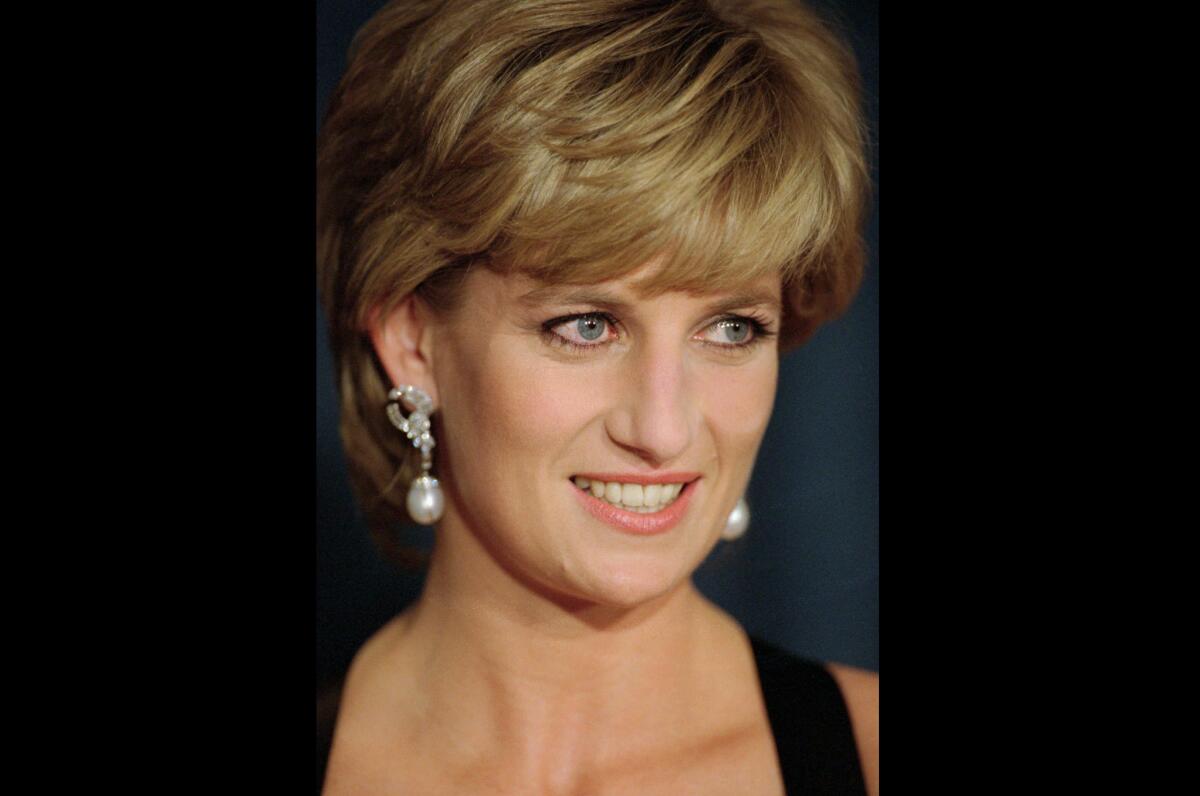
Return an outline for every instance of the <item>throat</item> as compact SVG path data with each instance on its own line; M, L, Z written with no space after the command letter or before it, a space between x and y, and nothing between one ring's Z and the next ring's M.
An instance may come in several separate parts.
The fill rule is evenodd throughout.
M704 600L689 582L654 604L598 620L591 609L561 615L558 621L527 622L527 617L495 606L457 604L452 612L419 605L410 633L411 659L420 665L408 682L421 684L421 715L437 717L433 728L424 729L427 740L473 750L486 759L507 761L526 775L583 770L603 762L593 759L599 751L632 744L650 747L705 718L708 680L705 668L712 653L700 621Z

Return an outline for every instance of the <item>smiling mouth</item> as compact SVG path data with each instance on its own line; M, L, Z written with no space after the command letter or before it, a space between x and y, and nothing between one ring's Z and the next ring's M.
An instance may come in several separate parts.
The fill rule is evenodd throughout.
M680 473L653 478L666 483L649 484L575 476L570 479L583 509L606 524L626 533L641 536L662 534L679 524L687 511L700 474Z
M657 484L643 484L591 479L581 476L571 478L576 487L585 492L618 508L631 512L650 514L659 512L675 502L688 482L682 481Z

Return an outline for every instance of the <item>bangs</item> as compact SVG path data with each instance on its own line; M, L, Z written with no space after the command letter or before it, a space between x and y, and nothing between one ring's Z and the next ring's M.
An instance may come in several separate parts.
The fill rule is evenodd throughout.
M501 272L517 271L548 282L593 283L621 277L656 258L662 263L640 286L649 293L671 290L723 290L777 273L786 285L799 283L847 253L831 251L846 236L841 224L859 217L846 206L858 203L851 174L841 174L811 120L818 115L804 86L782 69L757 35L728 26L710 15L688 14L674 6L647 17L643 26L615 34L602 24L587 25L569 35L556 31L553 51L545 43L514 55L505 72L510 79L464 129L434 131L432 141L456 139L443 164L455 177L440 184L434 215L459 215L461 220L439 244L457 255L486 254L490 267Z

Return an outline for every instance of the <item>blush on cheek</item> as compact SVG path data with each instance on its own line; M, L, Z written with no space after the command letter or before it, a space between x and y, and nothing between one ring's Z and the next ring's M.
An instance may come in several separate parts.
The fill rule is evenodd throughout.
M484 380L481 394L490 396L488 413L502 442L514 452L526 451L538 456L545 465L557 453L563 451L596 413L596 392L581 388L580 378L567 369L514 367L491 371Z
M717 422L731 434L759 436L764 433L772 412L775 397L778 369L777 361L771 357L758 364L740 369L735 378L730 378L729 373L719 368L705 374L703 385L707 417L713 422Z
M451 432L460 438L445 441L453 448L454 477L479 479L507 490L528 490L527 479L551 466L595 413L596 395L587 379L581 379L577 367L549 364L525 334L495 333L504 327L503 313L488 312L493 297L486 290L477 303L480 312L469 322L451 328L441 359L437 359L439 385L448 384L443 402Z

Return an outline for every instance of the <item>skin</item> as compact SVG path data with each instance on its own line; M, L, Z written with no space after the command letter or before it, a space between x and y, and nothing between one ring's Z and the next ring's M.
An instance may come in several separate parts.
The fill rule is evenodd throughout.
M877 673L838 664L829 664L828 669L838 683L846 702L863 769L865 783L869 794L879 794L879 677Z
M745 488L772 409L779 366L774 337L747 348L721 348L729 337L717 321L731 314L753 315L778 332L780 283L770 277L734 292L759 294L761 302L714 309L729 296L675 292L648 298L636 288L653 263L599 287L616 303L596 347L576 352L555 344L543 326L552 319L606 308L553 296L527 297L542 284L525 277L475 269L468 278L462 311L439 318L413 297L371 325L376 350L393 383L421 385L434 399L437 472L447 498L424 591L415 605L375 635L359 653L348 675L326 781L326 793L398 792L513 793L782 793L782 782L748 637L735 621L696 591L690 577L718 541L725 519ZM679 525L659 536L626 535L581 509L570 476L588 471L647 474L666 471L700 472L691 504ZM576 322L552 330L585 345Z

